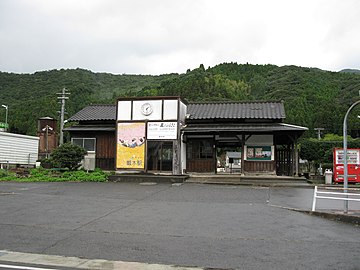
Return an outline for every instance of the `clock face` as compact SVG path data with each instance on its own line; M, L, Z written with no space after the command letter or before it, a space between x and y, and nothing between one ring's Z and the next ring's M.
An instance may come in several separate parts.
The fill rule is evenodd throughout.
M141 111L143 115L147 116L151 114L153 111L153 109L150 103L144 103L141 107Z

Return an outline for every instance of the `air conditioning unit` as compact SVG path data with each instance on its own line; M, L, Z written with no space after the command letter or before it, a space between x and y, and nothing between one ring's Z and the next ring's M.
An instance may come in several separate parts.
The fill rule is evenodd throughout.
M89 171L94 171L95 169L95 155L86 155L84 158L83 162L83 166L84 170Z

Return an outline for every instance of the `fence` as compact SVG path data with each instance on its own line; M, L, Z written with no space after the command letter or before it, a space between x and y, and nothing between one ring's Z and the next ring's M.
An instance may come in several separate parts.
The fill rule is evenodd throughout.
M326 187L321 187L319 191L318 186L315 186L314 191L313 202L312 207L312 211L315 211L317 198L318 199L327 199L334 200L351 201L355 201L360 202L360 189L358 188L348 188ZM337 190L341 191L343 192L336 192Z

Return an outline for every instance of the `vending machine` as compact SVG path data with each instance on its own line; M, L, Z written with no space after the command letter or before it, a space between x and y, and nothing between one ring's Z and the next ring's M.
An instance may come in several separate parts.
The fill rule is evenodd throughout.
M360 149L358 148L348 148L347 151L348 174L348 182L356 183L360 183ZM334 148L333 158L334 178L334 182L337 183L343 183L344 181L344 152L343 148Z

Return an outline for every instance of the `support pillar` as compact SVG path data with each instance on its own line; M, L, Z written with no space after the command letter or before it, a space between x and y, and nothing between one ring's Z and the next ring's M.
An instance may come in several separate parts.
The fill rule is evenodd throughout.
M241 157L241 174L244 175L244 171L245 163L244 165L245 157L245 134L242 134L241 145L241 154L242 152Z

